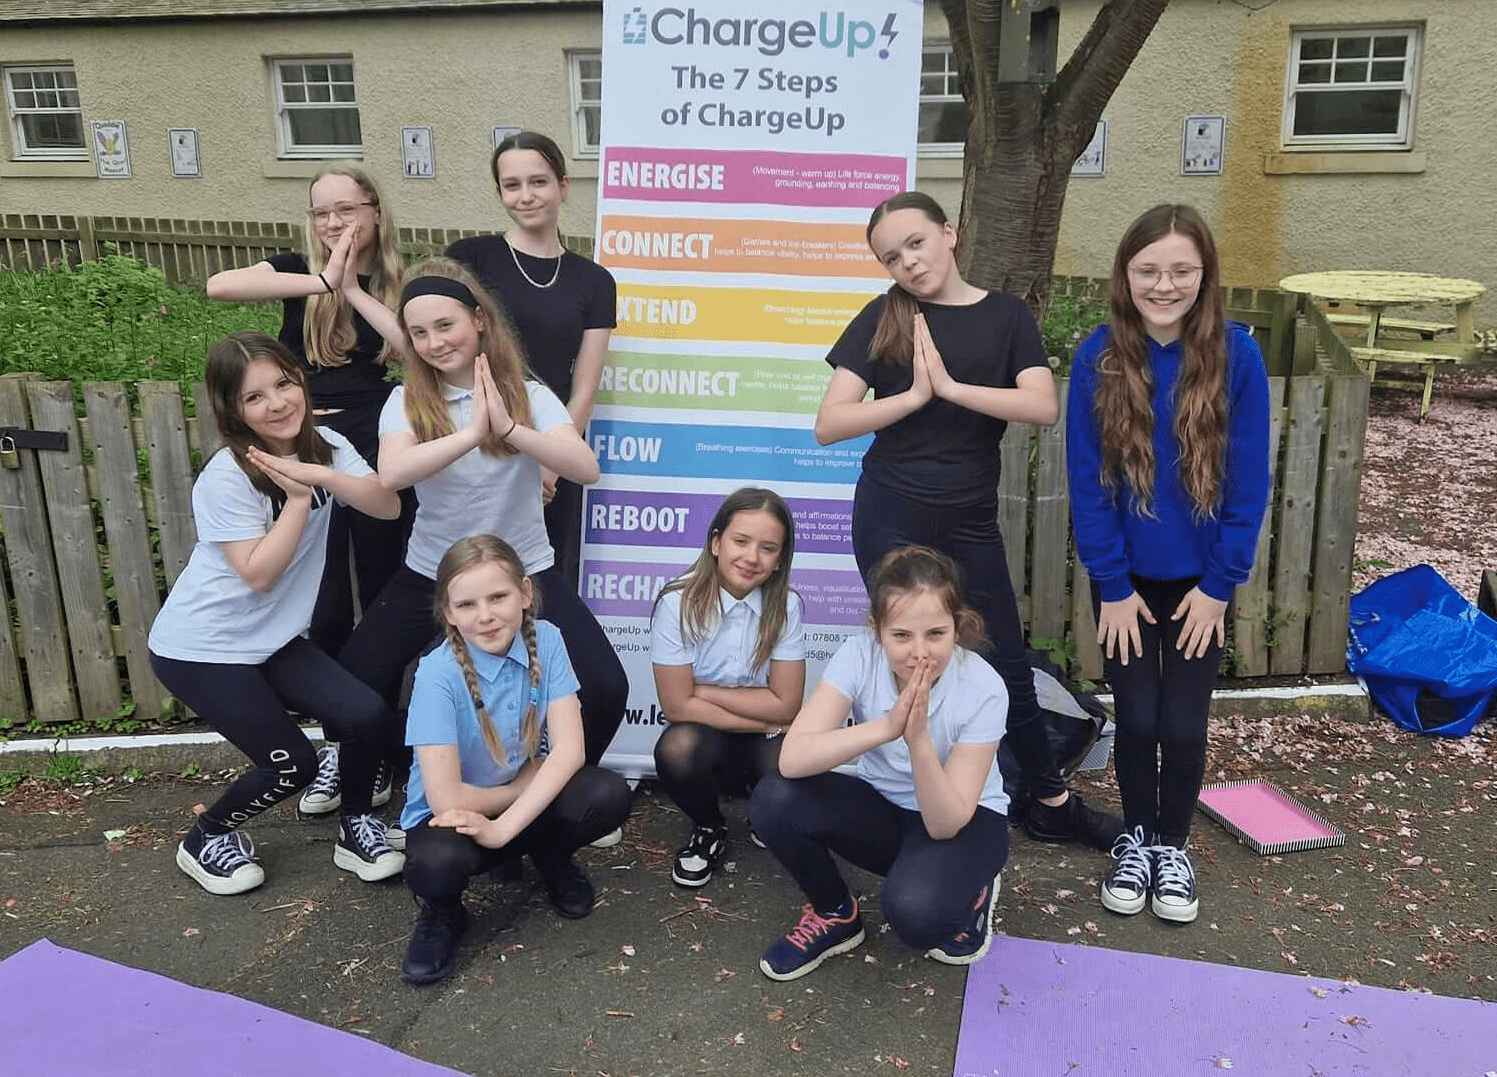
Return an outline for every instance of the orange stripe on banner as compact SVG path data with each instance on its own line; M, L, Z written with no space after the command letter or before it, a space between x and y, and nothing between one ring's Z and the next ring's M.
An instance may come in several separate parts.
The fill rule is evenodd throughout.
M883 278L884 273L867 246L863 226L857 224L672 218L604 215L597 260L608 268L653 269L729 273L774 273L807 276Z

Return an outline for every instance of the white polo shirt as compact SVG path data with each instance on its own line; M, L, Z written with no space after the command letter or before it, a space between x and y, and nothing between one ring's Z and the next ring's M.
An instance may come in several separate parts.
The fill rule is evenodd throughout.
M723 588L719 590L719 617L709 633L701 639L684 639L681 621L681 591L671 591L661 596L652 615L650 653L652 663L667 666L691 665L695 682L726 687L767 687L769 675L769 661L757 669L748 668L757 648L763 601L762 588L755 587L740 601ZM787 594L786 621L770 656L770 661L805 660L806 653L801 600L793 590Z
M435 579L440 559L457 540L481 533L497 534L515 548L528 575L549 568L555 562L543 518L541 464L523 452L494 458L475 448L414 486L419 504L408 545L406 565L429 579ZM543 434L571 422L570 415L557 396L540 382L525 381L532 415L531 426ZM413 432L404 408L404 386L396 386L382 408L379 424L380 436L396 431ZM442 392L454 429L464 429L472 417L473 391L443 383Z
M943 766L955 744L999 742L1006 729L1008 694L1001 677L980 657L958 646L948 666L931 688L928 710L930 734ZM886 656L869 629L864 629L848 638L828 663L822 678L852 702L851 719L855 724L879 719L889 712L900 694ZM902 737L867 751L858 758L858 774L892 803L911 810L919 810L908 749ZM980 805L1006 815L1008 803L995 753L979 800Z
M332 498L321 488L314 489L312 506L290 563L269 593L252 590L225 557L221 544L264 537L278 518L273 501L256 489L225 447L212 456L193 485L192 500L197 542L186 567L174 584L150 631L148 650L161 657L187 661L253 665L261 663L309 628L324 568ZM373 474L371 467L343 436L330 428L315 428L334 449L333 468L357 477Z

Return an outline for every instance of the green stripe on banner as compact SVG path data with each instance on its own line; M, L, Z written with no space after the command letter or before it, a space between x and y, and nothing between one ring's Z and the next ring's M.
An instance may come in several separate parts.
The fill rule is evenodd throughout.
M605 361L596 402L646 408L761 411L775 413L816 414L832 370L822 360L674 355L610 352Z

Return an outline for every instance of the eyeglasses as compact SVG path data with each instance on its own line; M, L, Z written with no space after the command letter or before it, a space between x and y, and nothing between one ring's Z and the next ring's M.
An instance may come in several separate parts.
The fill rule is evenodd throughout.
M1203 268L1201 265L1181 265L1165 270L1153 266L1129 267L1128 272L1137 284L1144 288L1153 288L1160 282L1161 278L1167 275L1171 284L1177 287L1189 287L1198 280Z
M320 225L326 224L332 216L336 216L340 221L347 222L353 220L357 215L361 207L376 206L374 202L365 201L356 204L352 203L337 204L329 209L322 209L312 208L309 212L314 223Z

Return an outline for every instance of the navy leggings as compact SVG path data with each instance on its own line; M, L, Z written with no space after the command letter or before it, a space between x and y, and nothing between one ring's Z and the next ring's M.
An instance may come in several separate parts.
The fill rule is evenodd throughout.
M762 732L728 732L695 722L678 722L670 725L657 740L654 750L654 760L658 780L669 797L698 826L720 828L726 824L718 799L729 792L752 788L764 775L776 772L783 735L767 737Z
M1139 620L1144 656L1131 655L1126 667L1115 657L1104 660L1105 676L1114 694L1115 734L1114 763L1126 828L1142 827L1145 835L1158 834L1162 843L1185 846L1204 775L1209 704L1219 670L1220 649L1213 636L1205 656L1187 659L1176 647L1182 623L1169 620L1184 597L1200 579L1154 580L1132 575L1133 587L1154 615L1155 625ZM1093 583L1094 610L1100 610L1100 594Z
M1009 696L1006 736L1036 798L1059 797L1067 789L1039 714L1026 640L1007 566L1006 553L997 521L996 502L973 506L938 506L910 500L864 476L857 483L853 507L852 538L856 563L866 583L878 562L894 548L917 543L949 555L962 570L967 603L982 615L992 647L982 655L1003 679Z
M749 804L755 832L798 884L815 910L824 914L838 908L850 892L832 856L833 852L865 870L886 877L879 900L887 923L906 944L922 950L947 942L970 925L976 899L1007 861L1008 825L1007 817L980 805L967 825L950 839L938 840L929 836L919 812L894 805L863 779L834 771L799 779L767 774L756 786Z
M583 721L587 764L598 764L623 719L628 692L627 676L603 629L559 570L552 566L531 576L540 599L540 617L557 625L580 685L578 696ZM435 581L403 565L355 628L338 661L377 692L392 708L397 705L406 666L441 636L434 610ZM404 755L403 726L392 730L389 750L396 755Z
M222 833L241 825L309 784L317 774L317 753L287 708L322 724L326 737L341 742L339 759L344 815L368 813L384 738L395 719L378 695L305 638L295 638L258 666L177 660L150 654L153 670L164 686L249 758L255 768L242 776L200 817L199 824L206 833Z
M451 828L429 826L430 815L407 832L404 877L412 893L439 903L459 897L472 876L528 854L543 878L565 865L579 848L621 826L629 814L630 795L626 780L613 772L585 765L570 779L550 805L506 847L491 850Z

